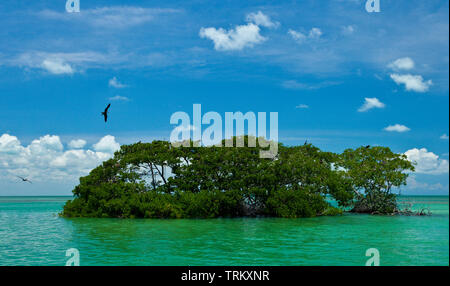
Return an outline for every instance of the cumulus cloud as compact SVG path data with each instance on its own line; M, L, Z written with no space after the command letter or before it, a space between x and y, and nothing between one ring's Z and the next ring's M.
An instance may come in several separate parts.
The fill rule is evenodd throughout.
M212 40L214 44L214 49L218 51L224 51L241 50L247 47L252 47L256 44L258 44L266 40L266 38L260 35L260 27L252 23L248 23L247 25L236 26L235 29L226 30L222 28L217 29L213 27L205 28L201 27L199 34L201 38L206 38Z
M32 152L39 153L49 151L53 151L57 152L63 150L63 146L60 140L59 136L51 135L46 135L37 139L33 140L29 146Z
M444 174L449 172L449 161L444 159L440 159L438 155L434 154L433 152L429 152L426 148L419 149L415 148L409 150L404 153L410 161L416 164L415 169L416 173L430 174L435 175Z
M432 80L426 80L420 75L405 74L391 73L390 78L398 85L404 85L407 91L422 92L427 92L432 84L433 84ZM396 60L387 65L388 67L395 71L406 71L414 69L415 65L414 61L408 57L404 57Z
M59 156L53 159L50 163L51 167L61 168L61 167L74 169L78 169L78 173L87 173L94 167L103 161L111 157L111 153L94 152L91 150L68 150ZM92 164L96 161L96 165Z
M250 22L255 24L259 26L262 26L268 28L276 28L280 25L279 22L275 22L270 19L270 17L264 14L260 11L256 12L258 13L249 13L246 18L247 22Z
M110 135L106 135L105 137L101 138L101 140L97 143L93 145L94 150L98 152L110 153L114 153L116 151L120 149L120 144L115 141L115 137Z
M390 68L396 70L409 70L413 69L415 65L414 61L411 58L407 57L403 57L405 58L400 58L392 62L387 66Z
M280 24L279 22L273 21L266 15L260 11L253 13L246 14L247 25L238 25L233 29L225 30L227 29L210 27L206 28L202 27L199 32L199 36L202 38L206 38L212 40L214 44L214 49L218 51L224 51L241 50L248 47L252 47L267 40L268 39L260 34L260 27L271 28L277 28Z
M125 88L126 86L126 85L118 81L119 80L115 77L114 77L109 80L108 84L110 87L119 88Z
M61 59L52 59L51 58L43 60L41 67L50 73L59 75L60 74L73 74L74 72L73 68L67 63L63 62L65 61Z
M15 179L15 175L25 176L35 181L61 181L74 180L89 173L89 171L104 161L112 157L114 151L118 149L120 145L115 140L113 136L104 136L96 145L95 150L89 150L81 149L87 143L83 139L73 140L68 144L70 149L65 151L59 136L51 135L46 135L34 140L29 145L23 145L16 136L6 134L0 135L0 180Z
M429 87L433 84L431 80L425 81L424 80L422 76L418 75L404 74L406 75L395 74L391 74L390 76L393 81L398 85L399 85L403 84L405 87L407 91L421 92L425 92L429 90Z
M290 29L289 28L288 33L296 42L301 43L302 43L308 40L319 39L322 35L323 34L321 30L319 28L313 27L309 32L308 34L305 34L301 32Z
M80 149L84 147L87 143L85 140L81 139L77 139L75 140L71 140L68 145L70 147L68 148L76 149Z
M0 153L7 154L14 154L12 155L19 153L21 150L21 144L17 137L9 135L10 134L3 134L0 138Z
M376 108L384 108L385 106L385 104L381 102L376 98L365 98L365 102L358 110L358 112L365 112L371 109Z
M409 129L407 126L399 124L394 124L396 125L390 125L383 129L386 131L393 132L401 132L399 133L410 131L410 127Z
M449 136L446 134L444 134L440 136L440 139L445 140L449 140Z

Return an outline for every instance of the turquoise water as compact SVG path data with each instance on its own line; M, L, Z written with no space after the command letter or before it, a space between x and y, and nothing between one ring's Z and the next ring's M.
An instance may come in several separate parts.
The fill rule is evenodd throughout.
M65 265L67 259L65 255L67 248L79 249L81 265L364 265L367 259L364 254L368 248L378 248L381 265L449 265L449 201L448 197L405 197L400 200L413 203L415 207L429 207L434 215L425 217L389 216L377 216L348 214L338 217L325 217L302 219L249 218L235 219L189 220L103 219L66 219L57 216L68 197L0 197L0 265Z

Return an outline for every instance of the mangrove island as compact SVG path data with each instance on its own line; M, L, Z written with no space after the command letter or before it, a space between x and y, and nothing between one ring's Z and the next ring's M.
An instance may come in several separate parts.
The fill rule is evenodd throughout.
M355 149L348 149L340 154L323 151L309 143L299 146L288 146L278 143L278 154L272 158L260 158L259 153L261 147L248 147L249 136L245 136L245 147L222 147L216 146L198 147L192 142L179 147L173 147L171 143L166 141L156 141L122 146L113 157L91 171L87 176L80 178L80 183L73 189L74 199L67 202L61 214L65 217L163 218L207 218L230 217L257 217L261 216L293 218L343 214L344 210L361 213L378 214L401 214L393 190L406 184L408 173L414 171L414 165L402 154L396 154L386 147L374 146L365 146Z

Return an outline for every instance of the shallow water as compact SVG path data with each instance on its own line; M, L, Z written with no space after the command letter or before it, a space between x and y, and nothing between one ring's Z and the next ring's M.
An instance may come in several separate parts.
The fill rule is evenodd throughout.
M92 219L88 218L66 219L57 216L68 197L0 197L0 265L65 265L67 259L65 255L67 248L79 249L81 265L364 265L367 259L365 253L368 248L377 248L380 253L380 265L449 265L449 197L402 197L400 202L411 202L415 208L428 207L433 212L433 216L377 216L348 214L337 217L325 217L302 219L252 218L197 220L190 219L174 220L130 219Z

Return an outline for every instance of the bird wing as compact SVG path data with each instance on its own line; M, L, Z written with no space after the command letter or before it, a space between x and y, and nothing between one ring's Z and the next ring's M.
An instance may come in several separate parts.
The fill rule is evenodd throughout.
M109 105L105 108L105 112L107 112L111 105L112 104L107 104Z
M18 175L15 176L23 180L24 180L24 178L20 176L16 176Z
M106 112L102 115L104 115L104 121L107 122L107 117L108 117Z

